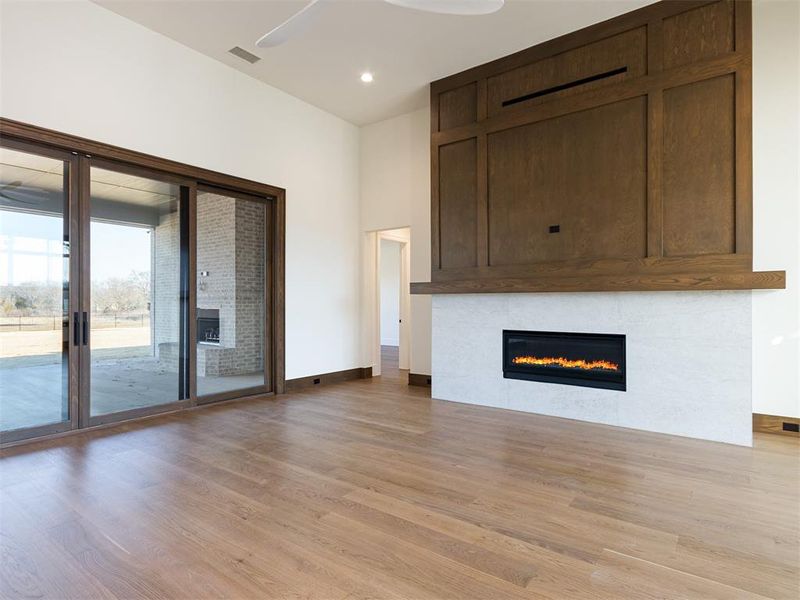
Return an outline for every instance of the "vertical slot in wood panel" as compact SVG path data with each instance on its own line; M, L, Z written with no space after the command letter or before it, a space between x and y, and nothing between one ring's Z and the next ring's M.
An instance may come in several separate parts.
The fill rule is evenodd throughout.
M731 74L666 90L663 97L664 122L663 181L664 254L669 256L735 253L735 198L734 165L735 147L734 124L734 75Z

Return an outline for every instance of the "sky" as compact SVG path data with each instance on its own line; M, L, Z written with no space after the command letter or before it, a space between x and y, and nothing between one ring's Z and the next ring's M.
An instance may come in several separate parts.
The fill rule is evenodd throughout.
M61 254L63 221L58 217L0 210L0 285L18 285L25 282L61 283L63 274L63 262ZM98 222L91 222L91 281L102 281L109 278L125 278L133 271L150 271L151 235L149 229Z

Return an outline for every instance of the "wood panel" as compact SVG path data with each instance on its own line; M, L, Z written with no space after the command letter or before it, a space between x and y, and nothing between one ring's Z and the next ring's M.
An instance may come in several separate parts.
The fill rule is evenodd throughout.
M588 292L625 291L658 291L786 289L785 271L765 271L761 272L679 273L621 273L617 274L545 277L541 276L521 278L479 278L467 280L453 280L411 283L411 294L430 294L507 293Z
M431 140L434 145L439 146L470 138L556 117L635 97L637 97L696 82L733 73L740 78L749 67L750 59L739 54L735 54L688 65L679 69L658 72L635 79L629 79L616 84L566 97L559 101L533 105L522 110L505 112L477 123L431 134Z
M646 253L646 98L637 98L489 135L489 249L491 265L521 264L592 257L643 257Z
M735 70L735 145L736 245L736 253L753 255L753 150L752 131L753 127L752 116L752 69L749 65L744 68ZM750 2L737 2L735 6L735 41L736 53L749 57L752 53L752 7Z
M705 59L715 57L734 50L734 14L733 3L728 0L724 0L684 12L663 20L663 68L672 68Z
M517 108L557 100L561 98L619 82L627 78L638 77L647 73L647 31L645 26L573 49L492 77L488 77L488 115L493 116L509 108ZM513 102L527 95L535 96L521 102ZM625 67L625 72L608 75L612 72ZM593 81L585 81L600 75L606 75ZM569 85L583 81L580 85ZM508 102L515 103L504 106Z
M752 257L748 255L731 254L685 257L647 257L639 259L621 258L590 258L586 259L546 261L520 265L495 265L475 268L449 269L438 273L437 281L466 280L472 278L488 279L495 278L525 278L631 274L629 273L657 275L662 274L677 275L683 273L707 272L712 273L750 273L752 269Z
M663 275L667 280L682 272L709 276L730 275L729 263L716 257L736 257L736 274L743 281L768 281L782 287L782 277L766 277L752 272L751 6L748 0L662 1L431 83L432 282L535 277L542 269L566 277L604 274L609 261L620 261L613 269L635 276ZM468 114L472 117L472 89L477 101L475 122L452 121L440 131L439 97L469 98ZM476 139L477 221L473 228L471 187L473 179L465 147L451 166L440 162L442 149ZM637 104L622 132L586 116ZM471 194L459 200L469 206L462 216L452 203L442 213L439 185L454 189L458 180ZM593 177L600 177L596 203L588 202L584 193ZM682 260L677 272L664 258ZM550 225L560 225L559 233L549 234ZM475 231L474 245L463 237ZM627 220L621 223L609 215L616 214ZM583 147L575 141L583 134Z
M546 41L511 54L431 82L431 90L436 93L490 77L585 45L589 43L617 35L644 25L650 25L663 19L688 10L708 4L715 0L663 0L641 8ZM749 3L749 0L735 0L737 5Z
M439 227L441 268L477 266L477 258L477 140L473 139L446 145L439 148Z
M734 124L734 75L729 75L666 90L664 94L663 230L665 255L689 255L735 253L735 191L734 168L735 147Z
M439 117L438 130L445 130L475 122L477 119L477 87L475 83L471 83L461 87L441 93L438 97L439 105Z
M0 598L226 598L331 600L344 598L618 600L651 598L738 599L797 598L800 481L797 466L798 442L790 437L756 433L751 448L430 399L430 390L376 378L249 402L230 403L0 452L3 555Z

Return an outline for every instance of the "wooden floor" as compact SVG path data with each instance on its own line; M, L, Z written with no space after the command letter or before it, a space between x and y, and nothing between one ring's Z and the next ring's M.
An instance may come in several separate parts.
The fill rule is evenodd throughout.
M406 386L402 378L387 377L341 384L271 399L221 405L4 451L0 463L2 491L1 593L3 598L322 598L490 598L609 599L636 598L798 598L798 443L790 437L761 434L752 449L431 400L426 389Z
M399 348L395 346L381 346L381 377L383 381L392 381L402 379L403 383L408 383L408 371L399 369Z

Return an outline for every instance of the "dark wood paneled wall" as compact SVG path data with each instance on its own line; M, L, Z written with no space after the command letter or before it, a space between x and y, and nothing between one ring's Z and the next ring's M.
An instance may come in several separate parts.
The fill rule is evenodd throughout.
M477 265L477 216L478 210L476 202L477 176L476 162L477 154L476 138L472 138L438 147L440 169L439 200L440 230L442 235L449 242L441 248L440 262L443 268L458 268L473 267Z
M496 278L563 277L610 275L739 274L752 272L751 68L751 5L744 0L661 2L432 83L431 87L432 169L432 282L479 281Z
M488 134L489 254L492 265L522 265L540 261L577 259L592 257L642 257L646 250L646 134L644 127L647 111L645 99L638 97L494 133Z

